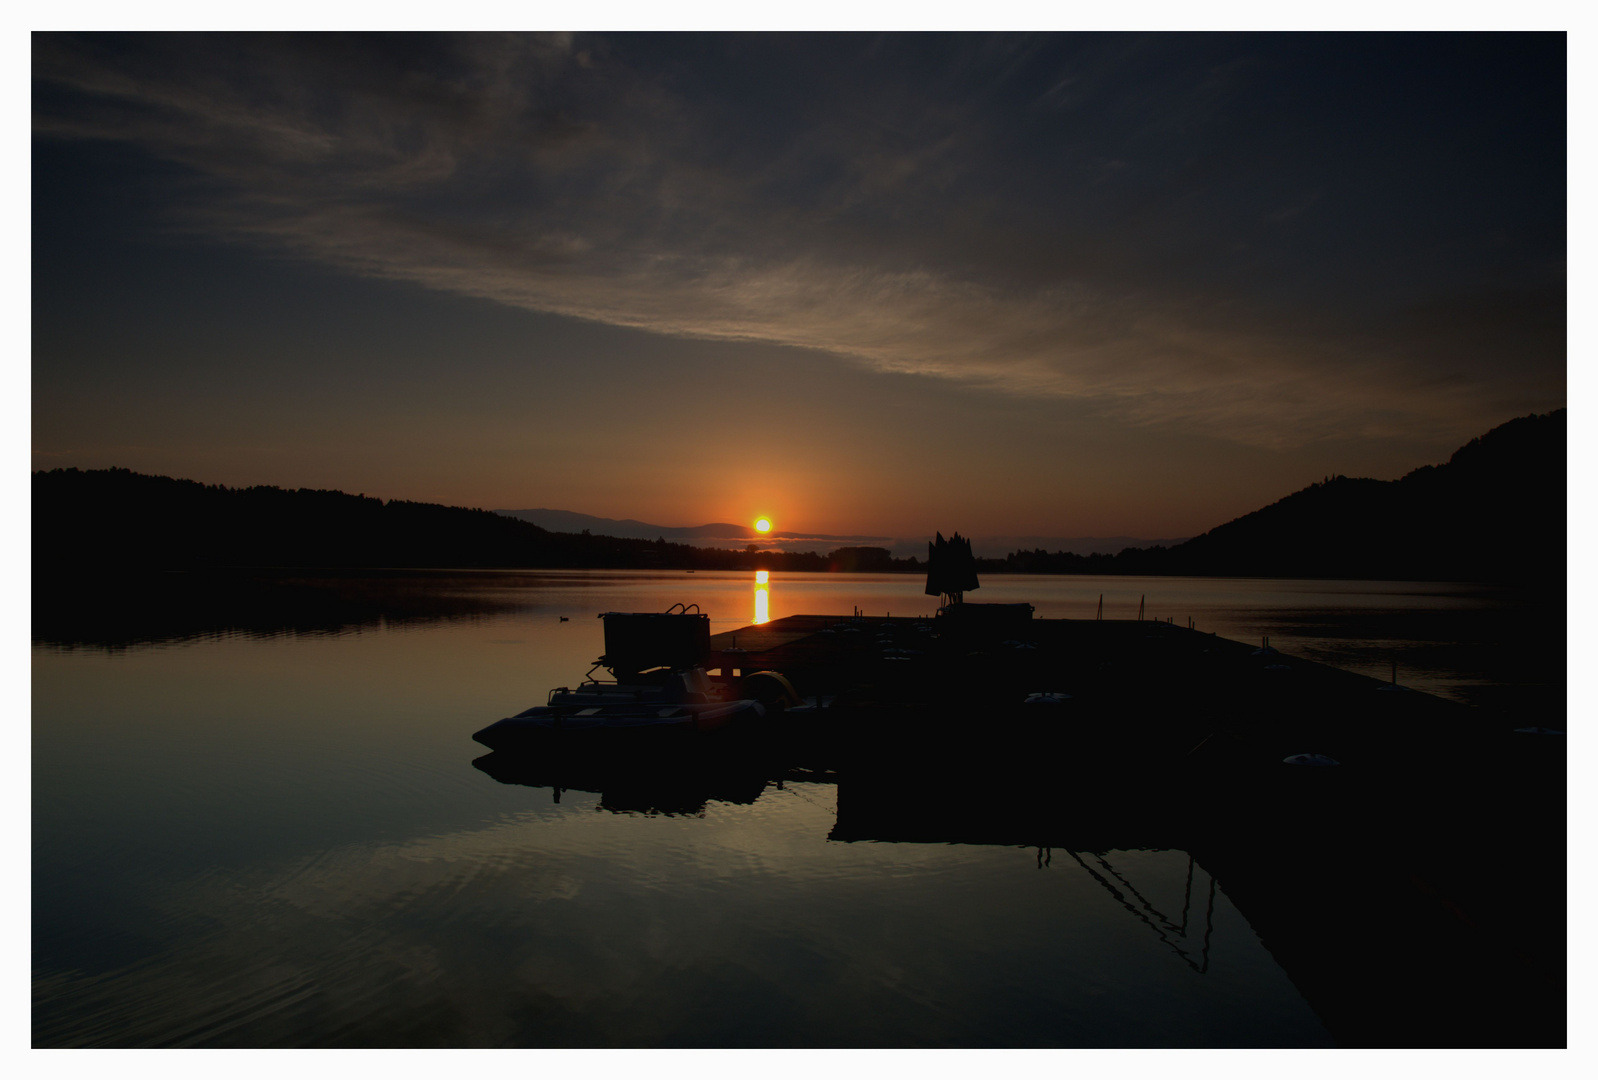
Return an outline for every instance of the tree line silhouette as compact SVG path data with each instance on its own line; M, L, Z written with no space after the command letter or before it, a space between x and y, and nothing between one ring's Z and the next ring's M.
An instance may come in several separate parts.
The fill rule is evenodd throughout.
M678 543L556 532L489 511L315 489L232 488L117 469L83 471L73 468L33 473L33 550L35 571L66 572L262 567L383 568L595 568L841 572L925 572L925 563L878 547L845 546L826 553L704 548ZM976 561L979 573L1146 574L1456 580L1512 580L1563 577L1565 560L1565 410L1509 421L1459 449L1446 464L1417 469L1395 482L1335 475L1179 545L1090 555L1032 550Z
M695 570L870 571L918 569L917 560L894 559L886 548L844 547L828 553L704 548L678 543L548 531L528 522L482 510L403 500L385 500L333 490L262 486L235 488L114 469L82 471L71 467L33 474L33 549L36 570L146 570L257 567L385 568L647 568Z

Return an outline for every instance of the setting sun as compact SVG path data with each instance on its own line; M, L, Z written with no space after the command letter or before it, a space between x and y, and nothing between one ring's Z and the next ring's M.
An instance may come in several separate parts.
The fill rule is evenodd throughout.
M765 518L761 518L755 522L754 527L757 531L763 533L768 532L771 528L771 522Z

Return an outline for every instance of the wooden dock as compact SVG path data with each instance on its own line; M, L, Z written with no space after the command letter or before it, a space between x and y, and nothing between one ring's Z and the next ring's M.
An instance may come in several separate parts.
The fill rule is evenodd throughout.
M782 721L792 762L838 782L836 840L1008 844L1079 851L1180 847L1209 867L1344 1046L1539 1046L1564 1045L1564 739L1530 734L1459 704L1268 649L1161 622L1030 619L991 629L920 619L798 615L713 636L710 665L728 679L764 670L782 672L803 699L826 699L830 708L789 710ZM1563 718L1525 715L1517 725L1563 727ZM1291 765L1286 758L1320 754L1337 765ZM1054 703L1028 704L1039 693L1061 695Z

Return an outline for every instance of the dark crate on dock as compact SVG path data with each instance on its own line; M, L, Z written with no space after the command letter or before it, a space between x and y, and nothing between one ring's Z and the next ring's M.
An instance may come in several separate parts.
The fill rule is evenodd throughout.
M1026 633L1032 621L1035 608L1029 603L961 603L948 605L939 611L937 618L940 630L953 636L975 638L1012 638Z
M701 665L709 654L709 616L701 613L614 613L603 613L605 646L604 663L620 676L624 673L635 674L655 667L686 668Z

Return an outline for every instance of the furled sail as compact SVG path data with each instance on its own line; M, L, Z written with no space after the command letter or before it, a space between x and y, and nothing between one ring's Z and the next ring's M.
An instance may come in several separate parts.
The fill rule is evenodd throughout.
M962 538L957 531L947 540L938 532L935 542L929 542L928 573L925 595L948 597L950 603L959 603L963 592L979 588L974 557L969 539Z

